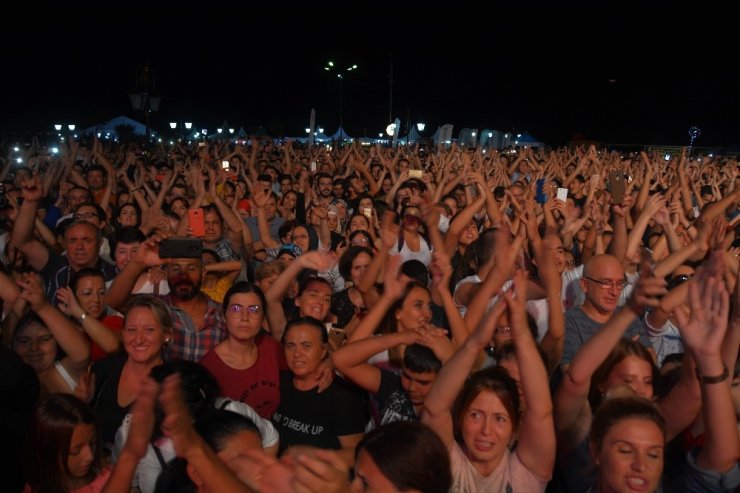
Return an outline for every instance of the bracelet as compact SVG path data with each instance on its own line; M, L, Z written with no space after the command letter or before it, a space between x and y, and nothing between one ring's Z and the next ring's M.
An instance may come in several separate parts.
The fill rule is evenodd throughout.
M729 376L729 372L728 368L724 362L723 365L723 371L721 375L715 376L708 376L702 375L697 364L695 370L697 378L701 383L706 384L714 384L723 382L727 380Z
M86 312L82 312L84 313L79 317L81 326L83 324L88 315Z

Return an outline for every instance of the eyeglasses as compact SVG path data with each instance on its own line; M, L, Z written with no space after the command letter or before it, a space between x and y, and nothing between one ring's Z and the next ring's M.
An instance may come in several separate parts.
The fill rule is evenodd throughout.
M598 285L602 290L607 290L613 287L620 291L624 289L624 288L628 283L623 280L619 281L599 280L589 277L584 277L584 278Z
M507 335L511 333L511 327L507 325L505 326L499 326L495 328L494 333L496 335Z
M237 304L233 304L228 306L227 310L227 314L233 318L242 318L242 314L246 313L249 318L257 318L261 316L263 310L260 305L251 305L245 306Z

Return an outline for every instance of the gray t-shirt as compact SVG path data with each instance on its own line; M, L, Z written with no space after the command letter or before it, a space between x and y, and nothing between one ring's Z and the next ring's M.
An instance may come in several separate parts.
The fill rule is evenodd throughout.
M604 325L593 320L585 314L580 306L569 310L565 314L565 334L563 355L560 364L570 364L574 356L584 343L590 339ZM636 317L626 331L624 337L632 340L635 336L639 336L639 341L647 348L652 348L651 343L641 320Z

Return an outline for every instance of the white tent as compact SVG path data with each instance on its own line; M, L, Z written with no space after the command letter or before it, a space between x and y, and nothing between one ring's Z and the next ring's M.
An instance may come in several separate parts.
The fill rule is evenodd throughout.
M122 125L127 125L133 127L135 135L142 136L146 136L146 126L143 124L125 116L121 115L101 124L89 127L80 132L84 135L89 135L95 133L101 133L103 136L108 135L112 138L116 138L118 137L116 128Z

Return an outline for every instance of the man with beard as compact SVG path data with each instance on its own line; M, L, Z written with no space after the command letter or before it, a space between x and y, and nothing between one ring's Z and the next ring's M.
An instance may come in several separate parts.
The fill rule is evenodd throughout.
M112 283L106 295L106 303L120 311L124 310L136 281L147 268L166 263L167 280L170 291L168 295L158 296L167 304L173 323L173 339L164 352L167 360L182 359L197 362L209 351L225 338L227 333L224 318L219 305L200 291L203 272L201 256L202 247L196 251L188 252L186 257L163 259L159 256L159 238L151 237L141 244L135 255Z
M315 175L315 180L317 192L316 200L321 204L328 205L334 197L333 194L333 184L332 177L326 173L320 172Z

